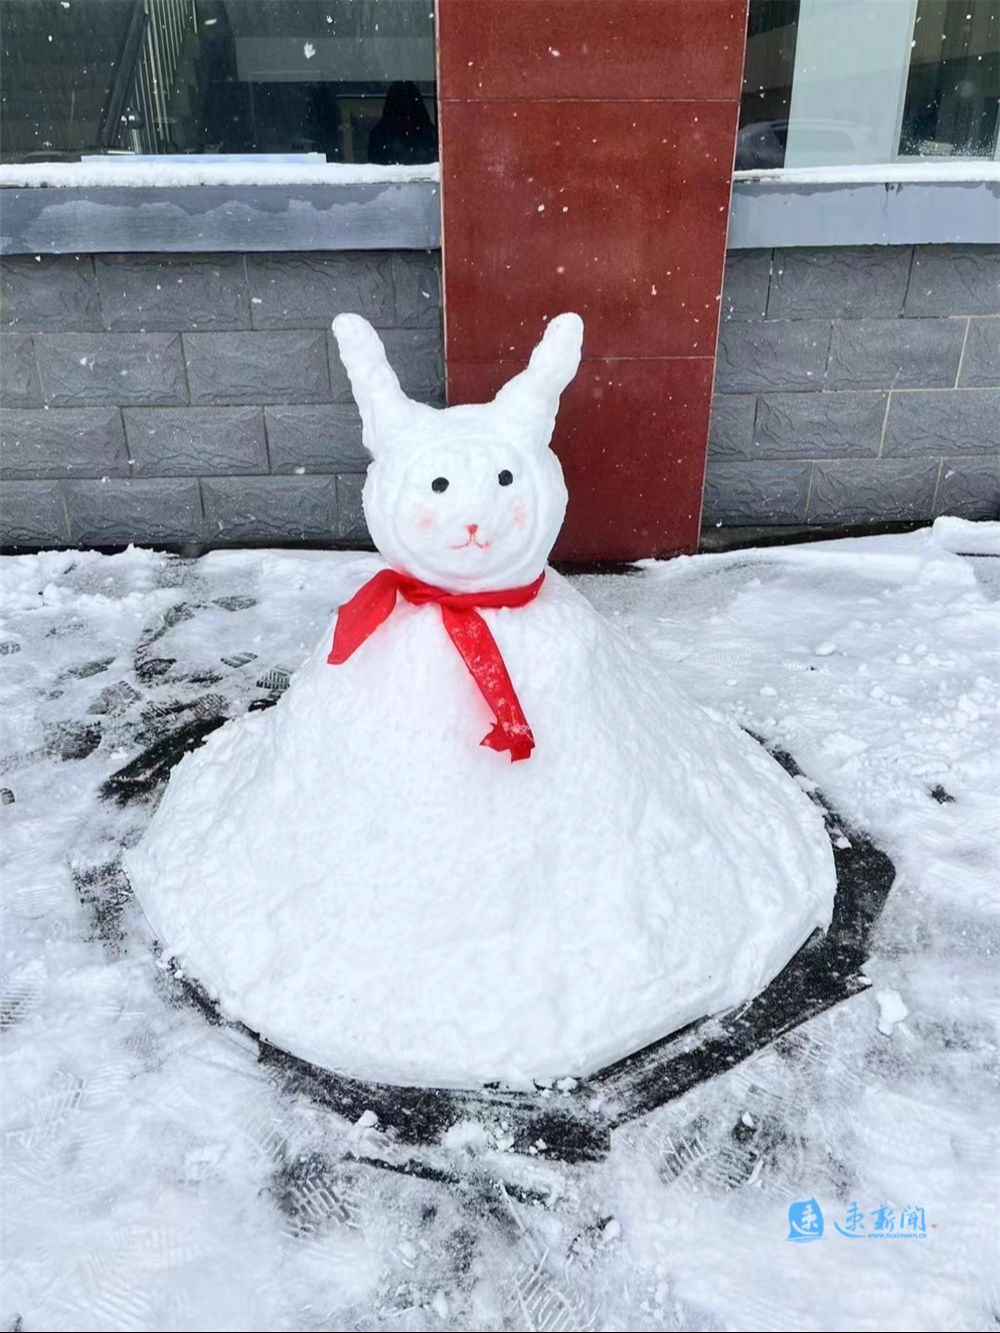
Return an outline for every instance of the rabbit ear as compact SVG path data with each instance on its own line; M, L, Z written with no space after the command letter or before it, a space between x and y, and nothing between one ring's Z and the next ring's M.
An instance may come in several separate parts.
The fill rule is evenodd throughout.
M380 451L393 428L402 426L418 407L403 393L396 375L388 363L382 342L375 330L365 319L355 314L341 314L333 322L332 326L341 359L349 378L355 400L361 415L364 447L374 456Z
M582 350L583 322L578 314L565 313L553 318L532 354L527 368L508 382L495 396L494 403L520 421L535 424L540 447L546 447L551 437L561 393L573 378L578 368Z

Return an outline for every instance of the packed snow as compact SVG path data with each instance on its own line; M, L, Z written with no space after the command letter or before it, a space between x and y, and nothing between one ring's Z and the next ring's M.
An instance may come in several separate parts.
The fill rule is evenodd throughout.
M401 606L342 664L328 662L334 626L328 624L276 709L236 719L179 764L144 840L125 862L126 873L164 947L233 1018L294 1055L355 1077L418 1086L514 1085L586 1075L702 1017L752 999L831 915L836 880L832 851L819 811L773 758L731 721L690 701L664 668L605 619L551 569L528 605L481 611L511 680L536 746L521 762L480 742L495 720L433 603ZM368 529L389 566L449 592L478 593L528 586L542 574L565 511L567 489L549 445L560 395L579 363L583 325L576 315L552 319L528 366L487 403L434 410L403 395L374 330L358 316L342 316L333 324L373 458L363 493ZM386 566L368 559L343 571L351 595Z
M407 1174L413 1154L369 1114L352 1126L305 1094L235 1029L210 1025L151 951L143 919L115 867L148 825L150 809L101 801L100 784L166 728L220 709L237 717L305 659L350 583L357 556L280 551L216 553L194 562L138 550L112 557L70 551L4 561L0 659L3 687L5 1141L3 1326L95 1329L773 1328L790 1330L987 1328L993 1325L997 884L998 560L962 558L927 530L912 535L703 556L644 566L633 577L577 577L572 585L701 703L788 749L840 810L889 850L900 873L873 940L869 990L810 1021L756 1057L617 1132L605 1162L572 1166L507 1151L501 1125L461 1122ZM924 1209L927 1236L881 1244L839 1233L855 1204L871 1229L875 1210ZM789 1245L788 1206L813 1198L826 1216L822 1241ZM893 991L907 1015L880 1032ZM977 524L980 542L1000 552L996 529Z
M944 516L935 521L933 531L934 539L937 544L957 554L967 555L1000 556L1000 525L996 522L978 522L951 516Z

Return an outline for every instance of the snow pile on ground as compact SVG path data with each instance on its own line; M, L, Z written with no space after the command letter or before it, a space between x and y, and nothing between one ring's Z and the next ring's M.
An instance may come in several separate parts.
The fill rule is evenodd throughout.
M464 1123L415 1162L384 1124L347 1125L232 1030L208 1024L154 958L119 866L122 850L142 837L150 810L100 801L100 783L168 727L222 710L238 716L302 662L349 588L349 555L234 551L190 563L138 551L115 557L67 553L5 561L0 650L4 726L0 815L4 828L4 1282L0 1320L7 1327L108 1329L761 1328L796 1330L990 1328L994 1316L996 1015L999 560L963 561L925 531L909 536L675 560L628 578L586 577L573 583L696 699L787 748L846 816L869 828L901 871L879 924L868 972L872 989L788 1034L766 1052L616 1133L606 1162L575 1167L506 1152L502 1125ZM822 1241L788 1244L788 1206L813 1197L826 1217ZM874 1228L878 1208L899 1219L909 1206L924 1209L927 1237L886 1242ZM866 1229L841 1234L856 1204Z
M1000 521L984 521L976 522L956 517L944 516L935 521L932 531L932 540L947 550L957 554L967 555L1000 556Z

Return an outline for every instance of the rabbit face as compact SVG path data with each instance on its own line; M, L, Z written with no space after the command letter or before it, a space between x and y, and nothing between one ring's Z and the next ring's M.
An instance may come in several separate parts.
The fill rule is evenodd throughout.
M339 316L333 326L362 416L364 441L373 458L362 495L370 536L389 565L418 579L457 592L496 590L531 583L542 571L563 520L567 497L559 461L548 447L560 393L575 372L579 359L583 324L575 314L552 320L527 369L504 386L491 403L434 409L407 399L388 365L378 335L358 316Z
M373 541L389 564L426 582L461 592L519 586L532 581L542 571L563 519L567 497L558 458L546 447L534 450L502 430L485 432L483 417L488 409L458 407L441 411L411 438L372 462L364 490L364 509Z

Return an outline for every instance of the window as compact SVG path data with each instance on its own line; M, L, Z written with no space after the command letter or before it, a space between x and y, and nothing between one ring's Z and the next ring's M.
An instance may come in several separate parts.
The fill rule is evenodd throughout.
M876 164L919 158L963 157L992 159L997 153L998 108L1000 104L1000 0L750 0L746 60L736 164L738 169Z
M3 0L0 40L3 127L0 160L11 162L74 160L94 154L321 154L327 161L425 164L437 160L433 0Z

